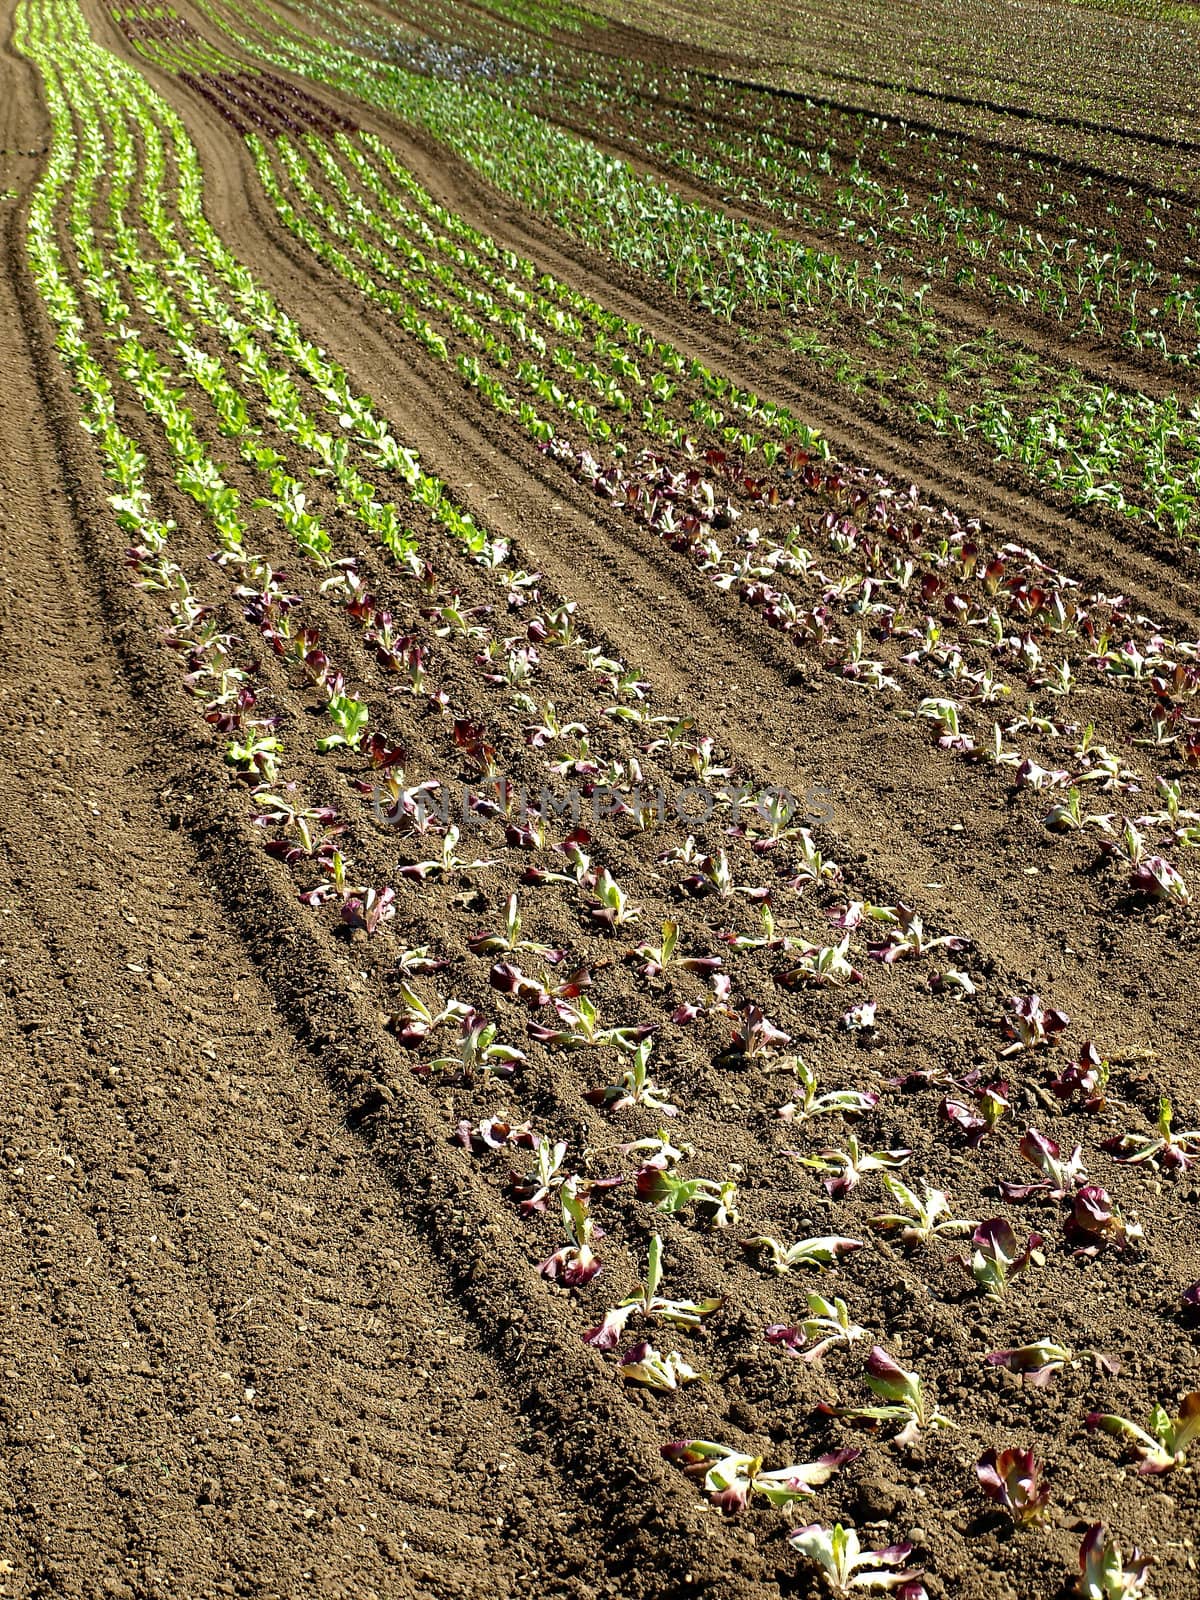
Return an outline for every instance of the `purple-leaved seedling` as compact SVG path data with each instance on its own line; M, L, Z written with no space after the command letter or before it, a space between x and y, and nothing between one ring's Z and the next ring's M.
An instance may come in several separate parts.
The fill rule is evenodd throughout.
M1080 1574L1075 1588L1080 1600L1135 1600L1144 1593L1149 1576L1150 1561L1135 1547L1127 1558L1102 1523L1088 1527L1079 1549Z
M1172 1130L1173 1110L1169 1097L1161 1096L1154 1134L1124 1133L1104 1141L1102 1147L1119 1161L1132 1165L1149 1163L1173 1170L1181 1170L1190 1166L1200 1155L1200 1128L1177 1133Z
M1027 1269L1030 1263L1043 1264L1038 1248L1043 1241L1041 1235L1031 1231L1023 1248L1016 1232L1006 1218L992 1218L979 1224L971 1238L975 1249L969 1258L962 1257L976 1283L988 1297L1000 1301L1006 1298L1011 1280Z
M924 1429L938 1430L955 1427L953 1421L942 1412L926 1391L919 1375L901 1368L882 1346L875 1345L869 1354L865 1369L865 1379L868 1386L883 1404L855 1407L834 1407L823 1404L817 1408L821 1413L850 1421L863 1421L873 1425L882 1422L899 1422L903 1425L895 1437L899 1444L911 1444Z
M1008 1513L1017 1528L1028 1528L1045 1519L1049 1512L1050 1490L1032 1450L1014 1449L999 1451L988 1449L975 1464L975 1471L982 1491L988 1498Z
M862 1177L871 1173L898 1170L904 1167L912 1156L912 1150L902 1148L865 1152L860 1149L856 1135L852 1133L847 1137L847 1149L826 1149L808 1157L795 1150L784 1150L784 1154L791 1156L797 1163L827 1175L823 1180L825 1188L832 1198L843 1198L861 1181Z
M822 1269L835 1265L844 1255L862 1247L863 1241L845 1236L816 1236L785 1245L771 1236L760 1235L742 1241L746 1249L758 1252L763 1263L777 1273L787 1273L795 1266Z
M827 1350L842 1345L848 1346L866 1336L866 1330L851 1321L846 1302L837 1297L829 1301L816 1292L808 1292L806 1296L809 1315L796 1326L777 1324L766 1327L764 1335L767 1343L780 1346L791 1355L799 1356L808 1363L820 1362Z

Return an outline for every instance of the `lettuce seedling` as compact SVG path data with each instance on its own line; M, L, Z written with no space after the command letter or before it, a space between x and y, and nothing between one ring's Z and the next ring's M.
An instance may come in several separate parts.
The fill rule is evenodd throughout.
M1017 1528L1028 1528L1043 1520L1049 1512L1050 1487L1043 1481L1041 1468L1036 1461L1032 1450L1009 1449L999 1452L989 1448L975 1464L976 1474L984 1494L1008 1513Z
M526 1215L544 1211L552 1194L561 1188L571 1175L564 1166L568 1146L565 1141L552 1142L540 1136L534 1146L535 1164L523 1177L513 1174L509 1186L511 1194L520 1201L520 1209Z
M866 1329L851 1322L845 1301L836 1297L830 1302L814 1291L805 1295L810 1315L797 1326L777 1324L766 1327L764 1337L768 1343L782 1346L789 1354L801 1356L808 1363L819 1362L827 1350L841 1344L849 1345L866 1336Z
M872 1348L866 1364L865 1375L868 1386L885 1404L860 1407L832 1407L822 1404L818 1411L845 1420L872 1423L898 1421L905 1424L895 1438L901 1444L910 1444L923 1428L938 1429L955 1427L954 1423L941 1412L925 1392L919 1374L903 1370L880 1345Z
M967 1233L979 1226L976 1219L959 1219L952 1217L948 1198L943 1191L922 1184L923 1194L921 1198L900 1180L885 1172L881 1179L882 1186L901 1210L895 1213L878 1215L870 1219L870 1225L881 1232L898 1234L902 1245L928 1244L934 1238Z
M1188 1393L1182 1401L1179 1415L1172 1419L1159 1403L1151 1409L1148 1431L1115 1414L1091 1413L1086 1420L1089 1429L1097 1429L1126 1441L1139 1463L1138 1472L1143 1475L1164 1473L1183 1464L1189 1447L1200 1435L1200 1391Z
M395 892L389 885L380 890L368 886L362 897L352 896L344 901L341 910L341 919L353 929L363 931L369 936L374 935L382 925L395 917Z
M465 1119L459 1122L455 1135L456 1140L465 1150L477 1152L481 1149L500 1150L507 1147L516 1147L536 1150L544 1141L534 1130L530 1122L514 1124L500 1118L487 1118L473 1126L470 1121Z
M656 947L648 944L638 946L632 953L643 964L640 969L643 976L650 978L664 976L668 969L675 967L683 971L704 976L720 970L722 963L719 956L687 957L678 954L679 923L668 920L662 924L660 945Z
M1127 1251L1143 1239L1143 1229L1136 1223L1126 1223L1105 1189L1099 1186L1089 1185L1082 1188L1073 1196L1071 1212L1065 1224L1065 1235L1075 1255L1093 1257L1108 1247Z
M876 1171L897 1170L906 1165L912 1154L911 1150L902 1148L869 1152L861 1152L857 1138L853 1133L848 1136L846 1149L825 1149L810 1157L793 1150L782 1152L794 1158L799 1164L827 1174L822 1182L832 1198L843 1198L856 1186L864 1175Z
M605 868L596 882L594 895L589 900L589 915L592 921L611 930L635 921L641 916L643 908L633 906L625 892Z
M1036 1197L1054 1199L1064 1199L1087 1182L1080 1146L1076 1145L1070 1156L1064 1160L1058 1144L1031 1127L1025 1131L1018 1145L1019 1152L1026 1160L1044 1175L1042 1181L1029 1184L1017 1184L1001 1181L998 1186L1004 1199L1013 1203Z
M511 1074L517 1064L523 1063L526 1058L520 1050L497 1042L497 1025L487 1022L472 1009L461 1021L456 1055L437 1058L418 1071L430 1074L445 1071L455 1072L463 1083L487 1082L494 1073Z
M1106 1059L1102 1059L1093 1043L1088 1041L1083 1044L1078 1061L1067 1067L1061 1075L1050 1083L1050 1091L1067 1104L1079 1096L1084 1112L1095 1113L1107 1108L1107 1086L1110 1074L1110 1064Z
M795 1266L823 1268L835 1265L843 1255L862 1247L864 1241L842 1236L816 1236L785 1246L771 1236L761 1235L742 1241L746 1249L761 1251L763 1260L777 1273L785 1273Z
M960 951L969 947L971 940L955 936L930 937L925 934L922 919L913 913L905 918L902 927L891 931L883 944L869 946L868 956L885 964L894 964L903 959L918 959L941 949Z
M482 859L468 860L457 857L457 849L461 835L457 825L452 825L443 837L440 857L431 860L398 866L398 876L423 882L430 878L442 878L454 872L468 873L498 864L495 859Z
M630 1064L626 1066L618 1082L600 1089L585 1091L583 1098L590 1104L602 1106L611 1111L620 1111L641 1104L668 1117L678 1116L678 1108L665 1099L661 1090L649 1077L648 1060L653 1044L652 1039L646 1038L639 1045Z
M1025 1051L1043 1047L1052 1042L1055 1036L1069 1026L1070 1019L1061 1011L1044 1009L1037 994L1010 996L1010 1011L1001 1024L1004 1036L1012 1042L1000 1052L1002 1057L1010 1057Z
M444 1004L435 1000L435 1007L428 1006L417 992L405 981L399 987L400 1004L397 1010L384 1016L384 1024L396 1032L402 1045L410 1048L420 1043L439 1028L448 1023L463 1023L472 1013L472 1008L466 1003L452 998Z
M1046 1387L1055 1375L1067 1367L1077 1367L1083 1358L1090 1357L1098 1371L1108 1376L1118 1375L1121 1369L1120 1361L1115 1357L1097 1352L1087 1351L1075 1352L1046 1338L1025 1346L991 1352L984 1358L989 1364L1002 1367L1021 1376L1023 1382L1035 1387Z
M768 901L760 906L762 936L745 935L729 930L724 930L717 936L738 953L763 949L791 949L795 941L777 932L777 924L772 907Z
M847 958L851 937L849 933L835 946L819 947L804 940L799 941L801 954L791 966L778 974L778 981L786 988L795 988L805 983L818 987L840 987L848 983L863 981L863 974L852 965Z
M741 1026L734 1035L728 1056L747 1061L762 1059L791 1043L791 1036L771 1022L758 1006L749 1004L740 1012Z
M778 1115L782 1121L802 1124L818 1116L834 1114L859 1115L871 1110L878 1104L879 1094L872 1092L863 1092L846 1089L819 1094L817 1074L799 1057L792 1057L780 1067L790 1067L799 1083L791 1100L779 1108Z
M815 1524L796 1529L789 1536L789 1543L820 1570L836 1595L849 1595L853 1590L874 1589L901 1590L902 1600L914 1600L925 1592L920 1582L924 1569L902 1567L912 1553L912 1544L905 1543L878 1550L863 1550L855 1529L846 1529L839 1523L830 1528Z
M704 1319L724 1305L724 1297L707 1298L698 1301L669 1299L661 1295L663 1246L662 1238L656 1235L650 1239L646 1278L634 1295L627 1297L605 1315L600 1324L582 1334L584 1341L598 1349L607 1351L615 1348L628 1322L636 1313L648 1319L690 1329L699 1327Z
M640 1341L620 1361L619 1374L624 1381L640 1383L659 1390L673 1391L690 1382L702 1381L702 1374L698 1372L677 1352L661 1354L647 1341Z
M952 1097L946 1097L940 1106L941 1116L955 1126L972 1148L977 1148L994 1130L1010 1106L1008 1082L1001 1081L979 1086L965 1078L958 1086L962 1092L972 1097L973 1105Z
M569 1287L583 1287L592 1281L603 1268L593 1249L593 1241L601 1236L592 1216L587 1196L574 1192L571 1179L559 1190L563 1225L568 1242L540 1264L538 1270L540 1274L560 1282Z
M1184 907L1190 905L1190 893L1186 881L1178 870L1161 855L1154 854L1145 857L1131 868L1130 885L1134 892L1152 899L1161 900Z
M1118 1160L1129 1164L1158 1163L1169 1169L1178 1170L1188 1167L1200 1156L1200 1129L1176 1134L1172 1132L1173 1109L1169 1098L1164 1096L1160 1098L1155 1135L1141 1135L1130 1132L1103 1141L1102 1147Z
M550 946L521 938L522 924L517 894L510 895L506 903L504 929L493 932L481 932L467 938L467 948L473 954L483 956L496 956L524 952L538 957L553 966L564 960L564 953Z
M729 1446L705 1440L677 1440L661 1447L663 1458L682 1467L689 1477L702 1478L704 1492L713 1504L726 1515L738 1515L746 1510L753 1495L762 1495L771 1505L781 1507L812 1494L815 1487L823 1485L843 1466L858 1458L861 1451L851 1448L828 1453L812 1463L798 1464L770 1471L762 1471L762 1458L739 1453Z
M978 1286L992 1299L1002 1301L1006 1296L1010 1280L1025 1270L1031 1261L1041 1264L1043 1258L1037 1253L1043 1237L1032 1231L1023 1250L1015 1231L1007 1219L998 1217L980 1223L971 1239L976 1248L970 1258L962 1258Z
M737 1186L733 1180L718 1180L699 1177L684 1179L671 1172L650 1166L643 1166L636 1175L636 1192L639 1199L649 1202L668 1214L676 1214L695 1204L702 1217L713 1227L720 1229L737 1222Z
M596 1006L585 994L579 994L574 1004L562 998L554 999L554 1008L564 1026L557 1029L531 1023L527 1024L527 1033L536 1041L567 1050L586 1048L615 1048L633 1053L645 1038L658 1031L658 1024L624 1025L608 1028L601 1027Z
M1080 1576L1075 1590L1081 1600L1134 1600L1142 1594L1148 1581L1150 1561L1135 1547L1127 1559L1101 1523L1089 1527L1080 1546L1079 1555Z
M691 1158L695 1154L694 1147L685 1143L678 1147L671 1143L664 1128L655 1135L647 1136L618 1146L622 1156L636 1158L641 1165L671 1171L680 1161Z

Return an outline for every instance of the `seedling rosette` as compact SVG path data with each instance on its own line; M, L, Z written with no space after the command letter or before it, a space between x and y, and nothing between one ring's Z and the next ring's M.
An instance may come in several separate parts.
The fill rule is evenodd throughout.
M1043 1520L1048 1513L1050 1490L1042 1478L1042 1472L1031 1450L1010 1449L999 1452L990 1448L980 1458L974 1467L983 1493L1008 1513L1017 1528L1027 1528Z
M738 1220L736 1183L731 1180L720 1180L698 1177L685 1179L672 1172L644 1164L636 1176L636 1192L638 1198L669 1214L677 1214L694 1204L712 1228L723 1228Z
M589 1103L616 1112L640 1105L659 1111L666 1117L678 1116L678 1108L666 1100L662 1092L649 1076L648 1061L653 1042L649 1037L641 1042L618 1082L600 1089L585 1091L583 1098Z
M621 1360L618 1370L623 1381L636 1382L655 1389L673 1391L689 1383L703 1381L703 1375L695 1370L678 1352L669 1352L664 1355L654 1349L648 1341L640 1341Z
M1139 1134L1128 1132L1104 1141L1102 1147L1118 1160L1131 1165L1150 1163L1174 1170L1187 1169L1200 1155L1200 1128L1178 1133L1172 1132L1173 1110L1170 1099L1163 1095L1160 1099L1154 1134Z
M1075 1590L1081 1600L1134 1600L1144 1592L1149 1576L1150 1561L1135 1547L1127 1559L1102 1523L1089 1527L1080 1546L1079 1555L1080 1576Z
M1023 1272L1032 1263L1043 1264L1038 1249L1043 1241L1041 1235L1031 1232L1023 1249L1012 1225L1005 1218L994 1218L981 1223L971 1238L975 1248L970 1258L961 1258L968 1267L976 1283L989 1298L1002 1301L1006 1297L1011 1279Z
M1001 1181L999 1188L1004 1199L1010 1202L1026 1201L1033 1198L1064 1199L1087 1182L1080 1146L1076 1145L1069 1157L1065 1158L1056 1142L1029 1127L1019 1142L1018 1149L1023 1158L1043 1174L1042 1180L1027 1185Z
M808 1363L819 1362L827 1350L841 1344L849 1345L866 1336L866 1329L851 1322L846 1302L837 1297L830 1301L811 1291L806 1297L810 1315L797 1326L778 1324L768 1326L763 1333L767 1343L780 1346L791 1355L798 1356Z
M538 1266L539 1273L568 1287L583 1287L592 1281L603 1268L592 1244L602 1236L592 1217L586 1196L575 1193L569 1182L560 1189L562 1222L568 1241Z
M876 1092L845 1089L818 1093L818 1080L816 1074L799 1056L781 1064L781 1070L789 1065L799 1083L791 1100L779 1108L778 1117L785 1122L803 1123L821 1115L860 1115L874 1108L880 1098Z
M1053 1042L1054 1038L1069 1026L1070 1019L1061 1011L1044 1009L1038 994L1015 995L1010 998L1010 1013L1003 1019L1002 1027L1005 1037L1011 1041L1001 1052L1001 1057L1010 1057L1025 1051L1042 1048Z
M1068 1367L1076 1367L1084 1357L1090 1357L1098 1371L1109 1376L1118 1375L1122 1367L1116 1357L1092 1351L1075 1352L1048 1339L1043 1339L1024 1346L990 1352L985 1358L989 1364L1002 1367L1021 1376L1023 1382L1035 1387L1046 1387L1055 1375Z
M627 1297L605 1315L601 1323L583 1334L584 1341L601 1350L611 1350L616 1347L630 1319L637 1315L678 1327L694 1329L724 1304L724 1297L712 1297L699 1300L671 1299L661 1295L663 1246L662 1238L656 1235L650 1239L646 1279L634 1295Z
M1148 1430L1118 1415L1093 1412L1086 1418L1088 1429L1097 1429L1125 1441L1139 1462L1138 1473L1142 1475L1162 1474L1183 1464L1189 1447L1200 1435L1200 1390L1184 1396L1178 1417L1171 1418L1159 1403L1151 1409Z
M815 1236L786 1246L771 1236L761 1235L742 1241L746 1249L759 1252L761 1260L778 1274L786 1273L796 1266L810 1267L822 1269L835 1265L843 1255L862 1247L864 1241L842 1236Z
M955 1427L953 1421L938 1409L935 1402L927 1395L919 1374L903 1370L880 1345L872 1348L866 1364L865 1375L867 1385L884 1404L855 1407L833 1407L823 1403L816 1409L822 1414L849 1421L858 1421L872 1425L889 1422L900 1422L904 1425L895 1437L899 1444L911 1444L923 1429L942 1429Z
M1072 1199L1071 1211L1064 1226L1065 1237L1077 1256L1093 1257L1108 1247L1128 1251L1144 1237L1140 1224L1125 1221L1105 1189L1090 1184L1078 1191Z
M851 1134L847 1141L847 1149L825 1149L812 1156L806 1156L795 1150L786 1150L782 1153L794 1158L799 1164L828 1175L823 1180L824 1186L832 1198L843 1198L855 1188L863 1176L876 1171L884 1172L899 1169L906 1165L912 1154L911 1150L901 1148L868 1152L861 1152L856 1135Z
M688 1476L702 1479L704 1493L716 1507L726 1515L738 1515L748 1508L752 1496L759 1495L778 1508L811 1495L815 1488L825 1484L841 1467L858 1458L861 1452L852 1448L831 1452L814 1461L764 1472L761 1457L738 1453L727 1445L700 1439L675 1441L660 1448L663 1458L682 1467Z
M921 1197L892 1174L885 1171L881 1179L882 1186L900 1210L870 1218L870 1225L880 1232L898 1235L900 1243L906 1246L925 1244L938 1237L969 1233L980 1225L976 1219L953 1218L948 1198L944 1192L923 1184Z
M912 1551L912 1544L904 1543L877 1550L864 1550L854 1528L846 1529L839 1523L830 1528L815 1524L796 1529L789 1536L789 1543L810 1562L819 1568L832 1591L837 1595L849 1595L853 1590L876 1589L900 1591L903 1600L918 1600L926 1594L921 1581L924 1569L904 1567Z

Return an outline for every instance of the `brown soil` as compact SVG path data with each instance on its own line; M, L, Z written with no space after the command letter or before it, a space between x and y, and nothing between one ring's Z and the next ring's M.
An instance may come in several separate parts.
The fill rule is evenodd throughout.
M272 859L159 637L163 614L137 591L23 261L24 206L47 138L31 71L7 51L2 162L5 269L0 285L3 747L0 752L4 1298L0 1595L685 1596L748 1600L816 1591L784 1538L797 1521L855 1521L867 1544L912 1536L935 1599L1060 1595L1084 1524L1102 1518L1154 1556L1157 1600L1195 1592L1196 1475L1140 1479L1081 1424L1098 1404L1134 1418L1200 1384L1197 1336L1177 1310L1180 1290L1198 1277L1196 1180L1123 1170L1096 1148L1105 1134L1145 1123L1162 1091L1195 1126L1195 914L1133 906L1086 848L1047 840L1037 799L1016 804L994 773L931 757L926 729L894 720L714 589L650 532L588 495L283 234L264 202L244 147L175 82L148 74L184 115L204 161L210 219L256 275L465 504L579 606L592 637L651 677L658 704L695 714L741 774L794 789L816 779L834 791L830 843L855 897L918 904L931 928L969 935L979 1000L968 1007L929 994L925 965L872 968L859 991L784 990L775 955L730 958L737 992L761 996L831 1088L980 1066L1013 1081L1014 1114L977 1156L946 1140L934 1085L887 1095L859 1129L864 1148L911 1147L910 1177L947 1188L959 1214L993 1215L997 1180L1021 1175L1016 1139L1026 1122L1086 1151L1090 1171L1146 1229L1144 1252L1082 1263L1062 1249L1052 1208L1015 1213L1054 1239L1048 1261L998 1309L979 1299L945 1249L906 1255L873 1242L828 1280L874 1337L920 1370L958 1426L905 1450L814 1416L817 1402L865 1399L857 1350L811 1368L763 1342L764 1326L803 1316L803 1280L761 1273L742 1239L865 1229L880 1200L873 1179L839 1202L784 1153L796 1143L843 1145L851 1127L833 1118L802 1138L773 1115L788 1085L758 1064L729 1064L724 1020L667 1032L653 1059L703 1174L740 1170L741 1223L717 1233L651 1211L626 1183L603 1205L605 1273L581 1293L550 1286L534 1269L559 1241L554 1216L520 1218L506 1185L528 1154L469 1156L452 1139L457 1121L507 1112L567 1141L572 1162L597 1177L625 1169L616 1143L656 1131L653 1112L611 1118L581 1098L611 1075L612 1053L556 1054L521 1039L521 1008L497 1000L464 938L497 919L525 861L516 850L471 881L400 885L394 929L365 943L297 903L295 875ZM743 347L648 285L622 277L497 200L433 147L357 107L441 200L579 287L824 427L837 450L985 519L989 538L1016 537L1184 633L1196 630L1191 564L1163 542L1133 540L944 456L933 460L793 372L755 370ZM458 1088L421 1078L380 1017L396 1003L395 952L426 942L453 964L432 986L479 1004L530 1057L510 1084ZM670 1338L709 1379L674 1396L628 1390L578 1335L637 1283L650 1233L666 1237L669 1289L728 1301L696 1339ZM658 1452L669 1438L717 1437L785 1464L853 1440L865 1455L805 1506L723 1522ZM1071 1014L1070 1046L1093 1037L1113 1059L1114 1109L1098 1120L1062 1110L1046 1089L1066 1050L1006 1065L996 1061L1004 997L1033 988ZM592 963L602 1017L653 1022L700 987L686 976L646 984L615 940L588 929L576 894L537 892L529 930ZM697 953L758 920L741 902L684 901L659 853L682 838L606 829L592 848L645 909L638 939L678 912ZM322 638L420 775L454 771L448 724L394 691L344 614L321 610ZM972 1465L985 1446L1027 1442L1052 1463L1055 1509L1046 1531L1012 1538L977 1493ZM380 881L427 850L373 827L348 785L354 765L299 754L288 773L348 819L351 854ZM482 720L517 776L538 775L506 696L482 683L471 645L437 643L437 673L458 714ZM1120 1378L1098 1381L1086 1362L1047 1390L1024 1391L980 1357L1044 1334L1121 1357ZM547 649L538 692L598 727L609 696ZM383 603L418 628L414 588L329 518ZM300 751L314 701L269 662L263 689ZM484 578L431 529L424 549L467 601L496 600ZM215 589L211 534L181 501L178 560ZM788 907L812 938L844 893L826 887ZM848 1004L878 998L880 1025L861 1046L839 1024ZM700 842L728 849L739 874L771 872L713 827ZM291 573L307 608L322 606L312 574ZM95 35L120 52L123 40L97 8ZM148 450L155 484L170 484L160 442Z

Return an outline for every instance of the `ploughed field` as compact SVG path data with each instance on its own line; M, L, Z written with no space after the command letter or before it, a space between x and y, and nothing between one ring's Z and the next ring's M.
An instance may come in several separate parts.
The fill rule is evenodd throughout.
M1195 17L1182 5L820 9L342 0L17 0L6 21L3 139L2 655L3 1349L0 1595L754 1596L895 1592L910 1600L1184 1600L1200 1587L1200 1106L1195 1009L1200 903L1200 265Z

